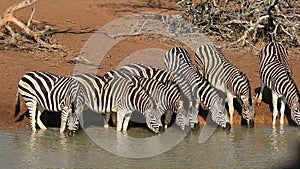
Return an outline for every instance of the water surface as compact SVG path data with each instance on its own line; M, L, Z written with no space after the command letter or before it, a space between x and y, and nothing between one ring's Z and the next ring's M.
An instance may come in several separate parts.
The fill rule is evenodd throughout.
M244 127L234 126L230 132L218 128L211 137L203 144L199 144L199 136L202 128L196 132L191 132L178 144L168 151L156 156L145 158L129 158L116 155L107 151L93 142L86 133L82 130L78 132L75 138L67 138L63 135L59 133L59 129L49 129L45 131L34 134L30 131L25 130L9 131L0 131L0 168L146 168L232 168L271 168L290 165L293 162L296 155L296 149L300 136L300 131L298 127L282 126L277 126L273 128L270 126L261 126L257 125L251 129ZM125 135L132 137L153 137L152 131L142 128L130 128ZM103 128L94 128L95 131L99 130L103 138L113 141L118 138L114 128L110 128L105 133ZM126 146L121 143L121 147Z

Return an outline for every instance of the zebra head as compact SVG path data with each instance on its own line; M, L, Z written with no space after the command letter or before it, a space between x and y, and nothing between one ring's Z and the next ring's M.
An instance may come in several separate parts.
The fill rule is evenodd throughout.
M253 107L251 95L247 95L249 94L245 95L241 95L240 97L242 104L241 102L242 108L242 116L245 120L246 119L248 127L254 127L254 120L255 112Z
M162 133L164 130L163 126L161 122L161 115L158 113L150 113L150 112L146 114L146 122L148 127L155 133Z
M68 137L73 137L75 136L75 132L78 130L79 126L80 114L83 112L86 101L86 98L85 91L82 85L78 82L77 82L75 86L73 86L72 96L72 100L71 107L72 111L68 114L68 119L67 123L68 127Z
M300 103L298 102L294 102L296 103L292 103L290 106L291 112L291 118L295 121L297 125L300 125Z
M224 104L221 99L217 99L217 101L211 106L209 110L212 115L212 119L213 121L224 129L230 130L231 128L231 126L229 122L228 123L227 114L226 112L228 111L226 110Z
M72 112L70 113L69 114L67 123L68 129L68 137L73 137L75 136L75 132L78 130L79 126L79 114Z
M191 129L199 129L198 116L198 108L197 110L196 105L195 107L191 101L188 106L189 107L182 106L179 108L177 114L176 119L176 123L181 129L185 131L189 131ZM182 105L184 104L182 103L181 103ZM187 110L189 111L186 111Z
M188 114L189 114L189 124L190 128L194 130L198 130L199 128L198 114L199 110L199 103L200 102L196 101L197 102L193 101L191 102L190 102Z
M179 111L177 113L176 120L176 124L184 131L188 131L189 129L188 123L189 125L189 119L186 114L184 110L183 112L183 109L179 109Z

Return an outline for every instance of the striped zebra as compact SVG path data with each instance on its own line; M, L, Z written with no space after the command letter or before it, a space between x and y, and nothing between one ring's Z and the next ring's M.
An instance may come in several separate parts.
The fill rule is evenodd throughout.
M177 112L180 111L182 103L181 98L181 94L178 86L175 82L169 81L165 81L165 83L163 83L151 78L151 77L155 77L157 74L153 73L152 75L148 74L150 78L146 78L132 74L130 70L137 70L135 69L129 69L130 64L125 67L121 67L120 69L108 72L105 74L112 78L119 78L130 79L133 77L131 76L136 76L137 81L136 82L147 92L154 102L155 106L157 106L158 112L157 116L160 117L164 114L168 117L165 120L165 129L169 125L173 112ZM167 73L162 71L164 70L160 70L153 68L148 67L147 71L148 70L151 69L157 72L161 72L165 75ZM160 75L155 78L160 79ZM131 64L136 66L139 64ZM140 65L138 66L142 66L144 65Z
M194 125L198 123L198 119L197 119L199 107L199 101L203 102L208 108L212 114L212 120L220 126L229 130L231 129L231 125L228 121L227 123L225 106L223 106L225 101L222 96L222 92L215 88L200 74L198 70L192 62L190 54L184 49L180 47L174 47L167 52L165 56L164 61L169 71L171 71L177 82L183 94L186 98L184 100L184 105L185 109L189 110L187 116L190 125Z
M279 43L274 42L270 42L269 44L265 46L265 50L260 52L262 53L261 54L259 58L259 62L263 65L266 64L262 62L269 62L271 58L266 58L265 56L273 55L272 56L272 61L275 60L276 60L282 64L287 72L288 72L289 76L292 76L292 66L289 60L287 50ZM261 89L257 97L257 105L260 105L261 103L262 97L262 93L265 86L263 85L265 84L261 84Z
M252 102L251 90L250 83L246 75L242 72L228 60L228 58L224 55L222 51L211 44L201 44L197 49L195 53L195 59L196 65L203 74L206 79L214 86L222 84L226 92L227 100L229 109L230 121L232 125L233 119L234 108L233 99L237 98L242 107L242 117L247 120L248 127L254 127L254 116L255 114ZM216 82L220 80L222 82Z
M20 95L24 98L26 106L28 107L29 112L29 116L31 127L34 132L36 131L36 122L43 131L47 129L40 119L41 113L45 110L56 112L61 111L62 113L61 121L60 132L64 132L65 128L67 122L69 133L68 131L68 136L73 137L76 130L78 130L80 113L82 113L85 103L84 90L81 84L73 78L61 76L47 72L43 71L33 71L25 74L20 80L18 84L17 98L16 100L15 113L14 117L16 122L23 118L25 114L20 114Z
M123 73L119 74L124 78L128 77L135 76L141 77L147 79L154 79L152 80L142 80L144 81L148 81L143 83L145 87L145 90L149 92L151 96L157 98L160 96L161 103L160 103L163 108L163 111L165 115L165 130L169 126L173 113L177 113L178 117L175 119L180 119L180 115L184 114L184 110L178 105L182 105L181 95L179 87L171 73L165 69L148 65L140 64L136 63L132 63L119 67L118 71ZM179 122L183 120L176 120L177 123L183 130L186 124L181 123Z
M146 118L146 122L149 128L156 133L162 132L163 128L160 119L160 117L156 116L156 113L152 113L152 111L156 112L157 110L153 101L149 96L149 95L139 84L138 79L132 77L131 79L119 78L113 75L112 70L109 74L105 74L102 76L90 74L78 74L73 77L80 82L81 82L87 92L87 99L86 103L87 107L93 111L104 114L104 127L107 128L108 126L108 122L111 113L116 112L117 114L117 131L125 131L127 130L130 117L133 111L138 111L142 113Z
M281 103L280 114L281 112L280 120L280 124L284 124L284 118L285 102L291 110L291 118L300 126L300 115L299 92L297 87L291 75L291 65L289 62L286 51L282 45L278 43L271 42L261 49L259 56L259 62L260 66L259 71L261 82L261 91L257 99L261 101L262 97L262 92L265 86L272 90L273 115L272 125L276 125L276 119L278 114L277 103L279 98L281 99Z

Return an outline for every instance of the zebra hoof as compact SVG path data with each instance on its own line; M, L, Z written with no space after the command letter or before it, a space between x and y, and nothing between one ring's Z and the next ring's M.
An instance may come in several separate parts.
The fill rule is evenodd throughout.
M254 126L254 120L248 120L248 126L249 128L253 128Z
M223 129L230 130L231 128L231 124L228 122L226 122L226 127L223 127Z
M71 130L67 132L69 133L66 135L70 138L74 137L75 135L75 130Z

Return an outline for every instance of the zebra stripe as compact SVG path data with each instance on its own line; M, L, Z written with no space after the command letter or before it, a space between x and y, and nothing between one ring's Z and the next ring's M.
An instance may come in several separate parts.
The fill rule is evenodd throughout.
M166 74L170 76L167 72L154 68L144 68L139 73L135 72L137 67L133 68L131 65L127 65L115 71L111 71L107 73L110 77L119 78L131 79L133 75L138 77L136 82L147 92L154 102L155 106L157 106L159 113L157 116L160 118L164 113L167 117L165 120L165 129L169 125L173 112L177 113L181 107L182 103L181 98L181 94L178 86L176 83L166 80L161 80L166 77L157 76ZM145 72L151 72L153 73L147 75L145 74L143 75L144 77L137 76L136 74L142 75ZM158 81L159 80L165 81L165 83ZM136 66L139 64L131 64ZM155 78L156 79L152 79L152 77ZM135 74L130 73L134 72ZM153 72L157 72L157 74L155 73ZM143 65L138 65L141 66Z
M175 82L175 80L171 73L168 70L161 68L149 65L142 64L136 63L130 63L132 64L127 64L117 69L120 71L126 74L130 74L141 77L149 79L153 79L158 81L159 82L166 83L171 82Z
M222 96L222 92L215 88L201 75L196 67L192 62L190 54L184 49L180 47L174 47L167 52L165 56L164 61L169 71L171 71L177 82L182 92L185 97L184 102L184 107L189 110L187 115L189 123L193 125L192 123L198 123L197 114L198 116L199 101L203 102L208 108L212 114L212 119L219 125L224 128L229 129L231 128L231 124L227 122L226 117L226 112L224 104L224 100Z
M122 73L118 75L123 78L129 78L132 76L136 76L141 77L146 79L140 79L142 80L141 84L145 89L153 98L159 98L161 102L159 105L163 107L161 109L163 114L165 114L165 129L170 125L171 118L173 113L177 113L179 111L184 114L184 110L181 109L182 102L180 90L174 78L170 72L162 68L155 67L153 66L135 63L122 66L117 70ZM186 124L181 123L182 120L178 119L178 125L183 129ZM153 100L159 100L155 99Z
M261 52L259 59L260 64L264 65L268 63L268 62L279 61L284 67L291 77L292 75L292 66L290 62L288 57L288 53L286 49L284 48L282 44L275 42L271 42L265 46ZM266 60L265 56L269 56L270 55L273 57L271 58L267 57L267 59Z
M68 134L71 134L78 129L79 125L79 115L82 111L85 103L84 90L79 82L73 79L73 78L61 76L47 72L43 71L33 71L25 74L20 80L18 84L18 89L17 93L15 118L17 122L24 114L19 115L20 109L20 94L24 99L26 104L29 110L29 116L32 130L36 131L35 123L37 122L40 128L44 130L47 129L41 121L40 118L41 113L45 110L59 112L57 111L62 111L62 115L61 122L60 132L64 132L66 123L68 119L68 127L69 131L73 131ZM36 110L38 111L36 120Z
M271 42L265 46L261 51L259 57L259 61L260 65L265 65L275 61L281 63L288 73L289 76L292 76L292 66L288 58L287 50L279 43L275 42ZM258 95L257 96L257 105L260 105L261 103L262 97L262 93L265 85L261 84L261 89ZM267 57L267 58L264 56L273 56L271 57Z
M272 42L266 45L261 51L259 55L259 60L260 68L259 70L261 82L261 91L258 97L258 101L262 99L262 92L265 86L272 90L273 114L273 119L272 124L275 125L276 123L276 118L278 114L277 106L277 102L280 97L281 101L281 105L280 114L281 112L280 120L280 124L284 124L284 116L285 104L286 102L291 110L291 118L300 126L300 115L299 92L297 87L291 75L291 65L286 54L287 53L281 44Z
M195 59L196 65L203 73L205 77L213 86L217 87L221 85L221 89L226 91L228 106L229 106L230 122L233 123L233 114L234 112L233 99L237 98L240 103L242 107L242 114L243 118L247 120L248 126L253 127L254 125L254 114L255 116L254 109L252 103L251 90L250 83L246 75L230 62L228 58L225 56L221 50L210 44L202 44L196 51L195 55Z
M104 127L107 128L108 126L107 122L108 122L111 113L116 112L117 114L117 131L121 131L122 127L124 132L127 130L128 125L131 114L134 111L138 111L142 113L146 118L147 124L150 129L156 133L160 133L162 129L162 125L159 118L150 113L153 109L154 105L153 102L146 91L142 88L139 85L134 77L130 79L120 78L113 73L115 71L110 71L112 72L107 73L102 76L89 74L79 74L74 76L74 78L82 83L87 92L87 107L96 112L105 114L105 123ZM154 113L156 110L154 108Z

